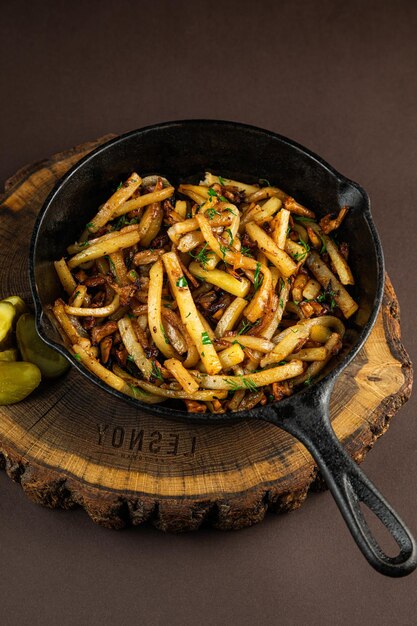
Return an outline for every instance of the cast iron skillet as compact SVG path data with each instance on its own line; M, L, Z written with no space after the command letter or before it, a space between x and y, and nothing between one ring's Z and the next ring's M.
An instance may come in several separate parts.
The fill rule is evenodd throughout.
M30 252L30 270L31 286L36 308L37 328L41 337L65 356L85 377L106 391L134 405L138 411L197 422L228 422L245 419L268 421L292 434L306 446L316 461L357 544L371 565L386 576L403 576L413 571L417 564L416 544L409 531L395 512L344 450L335 436L329 417L329 401L336 378L355 356L369 335L375 322L383 295L384 265L380 242L371 217L368 195L361 187L338 173L320 158L299 145L281 136L255 127L225 121L190 120L155 125L128 133L101 146L78 163L64 176L46 200L35 225ZM232 414L190 414L174 405L148 405L128 397L108 387L80 364L67 350L57 332L42 311L62 293L52 262L62 256L69 244L75 241L100 204L111 194L118 183L134 170L143 175L158 173L166 177L174 186L185 179L196 182L206 169L225 176L251 182L264 178L282 187L319 215L345 205L352 207L340 231L340 238L350 244L350 263L357 280L356 297L361 307L356 322L347 334L349 345L331 364L319 380L283 401ZM361 512L361 502L376 514L398 544L399 554L392 558L384 552L372 534Z

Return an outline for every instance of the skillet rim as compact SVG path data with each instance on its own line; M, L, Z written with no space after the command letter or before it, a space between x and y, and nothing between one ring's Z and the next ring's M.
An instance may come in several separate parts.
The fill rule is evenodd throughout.
M44 341L61 354L89 381L115 397L148 414L154 414L165 418L185 420L197 423L230 423L250 418L262 419L266 409L274 407L283 411L294 404L294 399L299 400L314 393L324 393L327 388L332 387L336 379L354 358L367 340L376 321L383 298L385 266L381 242L371 215L370 197L362 186L343 175L318 155L302 145L280 134L253 125L226 120L206 119L186 119L169 121L146 126L120 135L104 143L89 153L68 170L66 174L58 180L44 202L36 218L31 237L29 252L29 273L31 294L35 305L35 320L37 332ZM44 330L42 323L43 307L38 294L35 276L36 254L38 248L39 230L54 200L68 180L99 154L106 151L110 147L136 135L140 136L155 130L183 126L200 125L237 128L274 138L305 155L318 165L326 170L339 182L356 189L363 198L365 206L362 212L369 228L374 248L377 270L376 289L371 316L362 329L356 342L342 360L329 371L324 377L305 388L298 390L294 395L279 401L269 403L264 407L255 407L249 410L216 414L207 414L191 413L171 408L163 404L150 405L128 396L110 387L81 364L66 348L49 337Z

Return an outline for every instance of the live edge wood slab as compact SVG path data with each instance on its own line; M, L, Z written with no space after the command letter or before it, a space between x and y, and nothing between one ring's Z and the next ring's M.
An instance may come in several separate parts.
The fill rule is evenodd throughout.
M268 509L279 513L300 507L310 489L322 487L314 462L304 447L288 434L269 424L249 421L227 426L194 426L152 416L138 419L133 408L94 387L73 370L54 383L44 383L25 401L9 407L0 407L0 462L12 479L19 483L29 498L48 507L83 507L95 522L114 529L149 521L161 530L179 531L196 529L205 522L222 529L236 529L261 521ZM400 339L399 310L393 287L387 278L382 310L375 327L364 348L338 380L332 397L331 416L336 433L354 459L360 463L375 442L387 429L391 418L410 395L412 383L412 365ZM54 184L75 162L111 136L107 136L22 169L6 183L0 210L0 296L19 294L31 303L28 280L28 247L35 217Z

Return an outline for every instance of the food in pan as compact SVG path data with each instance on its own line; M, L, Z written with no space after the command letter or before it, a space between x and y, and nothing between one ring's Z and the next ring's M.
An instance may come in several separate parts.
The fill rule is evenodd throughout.
M254 185L207 173L200 184L180 184L176 190L163 176L141 177L133 172L98 210L75 243L68 247L68 255L54 263L67 298L55 300L50 312L65 341L78 361L113 388L151 405L168 399L183 400L189 412L221 412L245 410L288 396L301 387L310 384L342 346L346 321L359 309L348 290L355 280L348 264L348 245L336 242L335 232L349 210L343 206L337 215L330 214L317 221L313 212L267 181Z

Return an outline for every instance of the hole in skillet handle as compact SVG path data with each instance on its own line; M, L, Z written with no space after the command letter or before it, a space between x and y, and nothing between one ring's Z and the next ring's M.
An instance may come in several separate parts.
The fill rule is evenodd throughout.
M389 504L346 452L338 440L330 423L329 404L335 378L312 385L302 392L294 395L291 403L286 403L285 411L278 404L266 405L256 416L276 425L293 435L305 445L315 460L357 545L370 564L379 572L387 576L396 577L406 576L417 568L417 549L416 542L409 530ZM393 557L386 554L374 536L361 511L361 503L376 515L398 546L400 552Z

